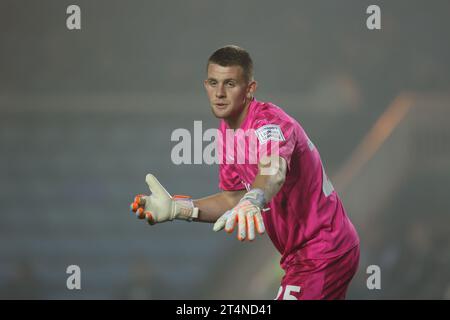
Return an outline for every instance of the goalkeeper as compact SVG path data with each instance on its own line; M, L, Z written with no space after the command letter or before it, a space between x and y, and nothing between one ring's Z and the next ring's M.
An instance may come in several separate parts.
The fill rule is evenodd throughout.
M276 299L345 299L347 288L357 269L359 260L359 238L345 211L341 201L326 175L317 149L298 122L272 103L258 101L253 97L258 85L253 77L253 62L248 52L238 46L224 46L210 56L207 66L207 78L204 82L213 114L220 119L219 132L228 139L227 130L237 133L218 150L223 151L219 167L219 187L222 192L197 200L184 196L170 195L152 174L147 174L146 180L151 192L151 196L137 195L130 206L139 218L147 220L151 225L176 219L214 223L214 231L224 230L230 233L237 228L237 238L242 241L255 239L256 233L267 233L281 255L280 265L286 271ZM236 160L236 146L240 144L251 145L252 138L256 140L256 161L249 161L252 155L246 152L244 164Z

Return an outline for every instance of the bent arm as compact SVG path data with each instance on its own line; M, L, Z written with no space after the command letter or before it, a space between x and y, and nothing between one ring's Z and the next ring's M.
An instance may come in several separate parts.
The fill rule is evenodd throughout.
M270 201L278 192L281 188L285 180L287 168L286 160L283 157L276 156L262 158L258 166L258 173L252 185L252 189L260 189L264 191L264 198L266 203ZM195 207L199 208L199 216L193 221L213 223L227 211L235 207L241 199L246 194L246 190L240 190L236 191L225 191L203 198L193 201Z
M252 189L260 189L264 191L264 196L266 204L276 195L281 188L284 183L286 178L287 168L287 164L285 159L281 157L277 156L271 156L262 158L259 164L258 169L258 174L255 179L252 185Z

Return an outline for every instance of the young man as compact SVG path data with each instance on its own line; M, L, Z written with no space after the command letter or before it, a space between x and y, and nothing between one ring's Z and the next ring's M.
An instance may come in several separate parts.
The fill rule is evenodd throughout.
M270 238L282 256L280 263L285 272L277 298L282 299L344 299L349 284L357 269L359 258L359 240L356 232L346 213L338 196L325 173L318 151L298 122L274 104L257 101L253 96L258 85L253 78L253 63L248 53L238 46L225 46L212 53L207 65L207 79L203 82L214 114L220 120L219 137L227 137L220 142L219 186L222 192L195 201L186 196L171 196L151 174L147 175L146 180L152 193L150 196L138 195L131 206L139 218L146 219L152 224L178 219L215 223L213 229L232 232L236 225L238 240L254 240L256 231L261 234L266 230ZM243 144L249 147L244 152L246 161L236 161L239 156L238 146ZM251 147L256 145L256 161L251 162Z

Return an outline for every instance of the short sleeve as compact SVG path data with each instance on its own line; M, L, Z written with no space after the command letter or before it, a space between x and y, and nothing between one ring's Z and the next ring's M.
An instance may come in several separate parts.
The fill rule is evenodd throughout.
M272 119L265 119L258 121L254 129L258 140L258 159L264 156L268 156L277 155L285 159L289 170L290 168L291 160L296 144L295 127L293 123L277 117L273 117Z

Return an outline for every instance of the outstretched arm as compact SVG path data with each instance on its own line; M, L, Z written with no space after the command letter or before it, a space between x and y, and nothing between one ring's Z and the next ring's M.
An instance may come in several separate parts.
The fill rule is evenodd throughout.
M193 220L195 221L212 223L217 221L217 220L223 213L232 208L236 205L246 192L245 190L239 190L237 191L223 191L219 193L199 199L193 201L195 208L196 206L199 210L198 218Z
M178 195L171 196L153 175L149 174L145 177L152 195L137 195L131 205L131 210L136 213L139 219L146 219L150 224L154 224L169 221L176 219L192 221L207 222L215 222L222 214L236 205L245 193L245 190L229 191L225 191L203 198L196 200L191 200L190 197Z
M232 232L235 222L239 221L240 235L244 234L243 238L238 236L242 240L246 237L242 217L252 218L246 222L251 225L248 232L250 241L254 239L253 225L253 214L257 230L261 233L265 232L260 212L266 204L280 189L284 182L286 171L286 161L281 157L263 158L259 164L258 174L255 179L251 191L246 193L245 190L225 191L197 200L193 200L185 196L170 195L153 175L147 174L146 181L151 192L151 196L140 195L136 196L131 208L140 219L146 219L151 224L159 223L175 219L215 223L214 230L218 231L225 227L225 231ZM228 218L233 215L233 222ZM240 212L242 216L235 217Z

